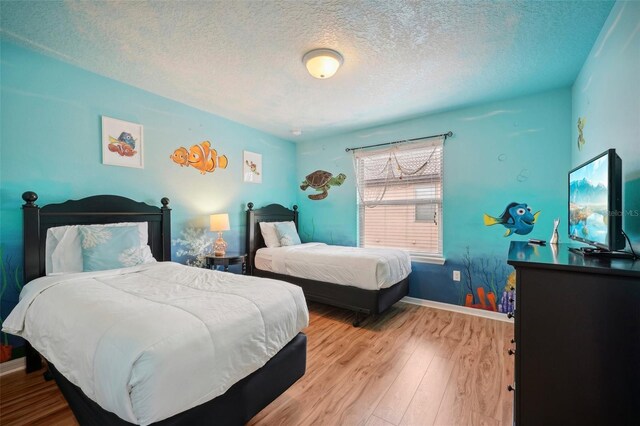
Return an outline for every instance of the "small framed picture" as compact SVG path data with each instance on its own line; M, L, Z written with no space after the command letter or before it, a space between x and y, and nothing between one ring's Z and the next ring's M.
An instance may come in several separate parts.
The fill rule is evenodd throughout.
M143 126L139 124L124 121L104 116L102 116L102 162L106 165L140 168L144 168L143 157Z
M262 183L262 165L261 154L259 154L247 151L243 151L243 178L244 182L257 183Z

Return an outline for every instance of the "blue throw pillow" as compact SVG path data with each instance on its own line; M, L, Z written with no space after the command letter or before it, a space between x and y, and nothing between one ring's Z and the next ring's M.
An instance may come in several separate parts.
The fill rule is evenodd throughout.
M138 231L138 226L123 226L115 227L93 226L92 225L79 227L81 241L83 264L83 271L98 271L133 266L143 262L138 261L140 249L140 241Z
M301 244L301 241L293 222L284 222L280 223L275 223L276 232L281 246L289 246Z

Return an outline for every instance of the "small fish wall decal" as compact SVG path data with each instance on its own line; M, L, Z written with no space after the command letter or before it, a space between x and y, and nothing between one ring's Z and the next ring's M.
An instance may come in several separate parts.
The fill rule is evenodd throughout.
M584 127L586 123L586 117L579 117L578 120L577 124L578 134L579 132L577 143L579 149L580 151L586 142L584 138L583 131Z
M485 226L490 226L500 224L504 226L507 230L503 237L507 237L513 234L525 235L531 233L539 215L540 211L533 213L530 207L525 203L519 203L513 202L508 204L503 213L499 217L494 217L484 213L484 222Z
M122 132L117 139L109 135L109 143L108 147L109 151L119 154L121 156L126 156L130 157L134 156L138 152L135 150L136 144L135 140L130 133Z
M194 145L188 150L184 147L177 148L170 157L171 160L182 167L193 167L198 170L203 175L214 172L216 168L226 169L228 162L226 155L218 156L217 151L211 148L211 143L208 141L204 141L199 144Z

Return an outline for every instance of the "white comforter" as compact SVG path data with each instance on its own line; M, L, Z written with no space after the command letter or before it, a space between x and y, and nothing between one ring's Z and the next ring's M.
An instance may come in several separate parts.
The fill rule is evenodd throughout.
M298 245L273 248L262 248L257 251L255 267L266 269L272 272L314 280L352 286L370 290L376 290L389 287L407 277L411 271L411 263L409 254L404 250L378 248L372 249L330 245L319 243L307 243Z
M147 424L164 419L219 396L235 383L261 367L308 324L308 312L301 288L283 282L195 268L168 262L163 262L116 270L38 278L24 287L20 301L4 323L3 331L24 337L68 379L102 407L129 422Z

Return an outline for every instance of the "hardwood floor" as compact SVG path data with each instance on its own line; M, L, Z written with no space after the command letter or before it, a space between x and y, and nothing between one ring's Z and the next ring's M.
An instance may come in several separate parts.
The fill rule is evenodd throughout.
M250 425L362 425L367 426L432 425L509 425L512 421L512 394L506 390L506 385L513 382L513 360L506 352L513 334L513 325L508 323L403 303L398 303L380 318L368 318L359 329L351 326L353 313L319 304L310 304L310 325L305 331L308 337L307 373L297 383L251 420ZM76 425L75 419L53 382L43 382L41 372L26 375L20 371L0 378L0 425Z

